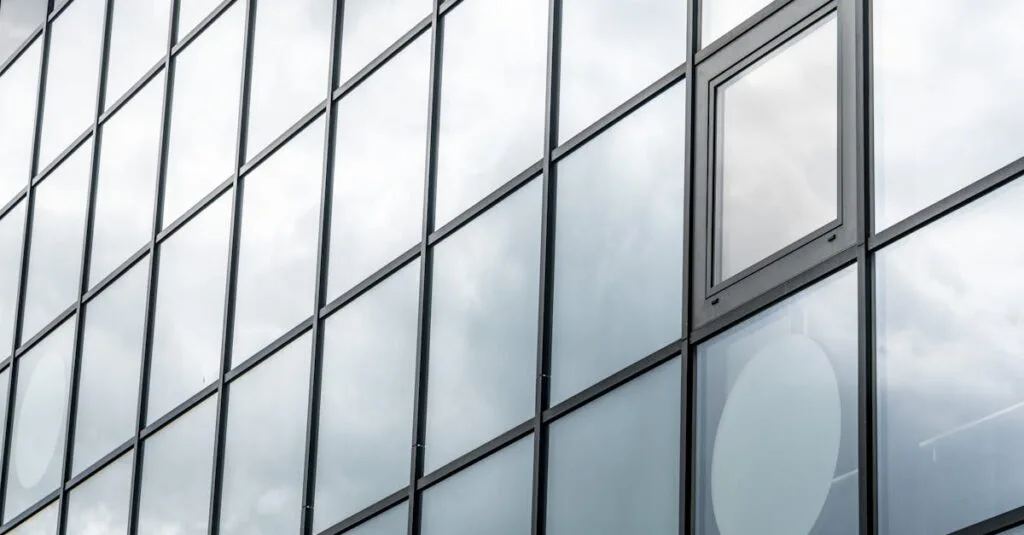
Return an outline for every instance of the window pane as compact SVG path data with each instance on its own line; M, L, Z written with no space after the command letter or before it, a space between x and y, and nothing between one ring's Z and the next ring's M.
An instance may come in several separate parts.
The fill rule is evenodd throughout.
M541 188L539 177L437 246L433 270L425 463L429 472L531 417L534 412L540 255Z
M4 522L8 521L57 488L60 483L65 439L67 398L71 372L75 320L71 318L18 359L17 383L7 477Z
M22 329L22 341L28 340L75 301L79 294L79 281L88 195L92 142L88 140L36 187L32 226L31 244L28 265L24 315Z
M436 224L441 226L541 158L543 152L548 1L544 0L471 0L460 4L445 17L444 41L436 205Z
M0 5L0 64L4 64L9 57L24 41L29 35L43 23L46 13L46 2L39 0L4 0Z
M67 525L66 532L70 534L103 535L122 535L128 533L128 524L133 454L129 452L72 490L68 499Z
M430 51L430 35L424 35L343 98L337 105L334 185L328 299L339 296L418 242L421 234L426 154Z
M559 141L567 140L635 94L686 61L687 2L678 0L637 0L626 2L618 0L571 0L563 3L560 65L561 71L558 127Z
M1018 445L1024 436L1024 395L1019 386L1024 377L1024 338L1019 327L1024 283L1018 275L1024 252L1018 247L1007 247L1018 239L1024 200L1024 182L1018 180L988 197L882 250L877 256L877 332L879 436L880 533L917 535L947 533L1024 505L1024 453Z
M76 0L54 21L51 30L50 42L39 154L39 168L44 168L93 123L95 117L104 24L105 1L101 0Z
M175 220L216 186L231 176L235 169L240 87L245 13L245 3L236 3L179 55L176 60L166 176L163 220L165 225ZM195 2L181 2L186 6Z
M203 535L207 534L213 456L217 397L212 396L144 442L144 460L140 493L138 535Z
M41 40L36 40L19 58L16 62L0 75L0 122L3 126L0 130L0 205L5 204L28 184L31 167L41 49ZM3 34L3 23L0 21L0 40Z
M723 120L721 139L724 149L719 155L720 174L717 179L721 210L722 235L716 255L719 266L718 280L726 279L838 218L838 112L837 25L834 13L805 33L743 72L718 90L719 117Z
M21 202L3 217L0 221L0 359L5 358L10 355L13 339L19 282L19 277L25 220L25 203Z
M147 422L151 423L218 378L220 370L223 314L231 213L230 192L220 198L162 244L157 288L151 360Z
M873 5L874 123L875 155L876 229L882 230L1024 155L1020 142L1024 134L1024 76L1000 58L1024 50L1024 35L1018 30L1024 14L1024 4L1011 0L989 1L982 10L971 0L953 0L937 3L921 0L876 0Z
M310 378L311 336L306 334L230 385L228 423L226 440L222 506L220 518L220 533L227 535L261 533L297 533L300 526L302 506L302 492L309 382Z
M237 365L313 314L323 158L325 121L320 118L244 178L234 337L231 365Z
M8 416L8 399L10 384L10 366L9 366L0 372L0 421L4 422L4 426L0 426L0 443L2 443L6 437L6 423Z
M317 463L315 532L319 532L370 505L408 484L411 441L413 424L418 312L419 261L415 261L327 319L324 326L323 382Z
M90 286L99 282L150 240L161 137L161 119L164 91L164 75L160 74L151 81L109 120L102 127L102 140L100 150L92 244L90 275Z
M20 525L8 533L11 535L57 535L59 507L59 501L54 502L25 521Z
M700 11L702 15L701 26L701 46L706 46L755 14L761 9L771 3L771 0L713 0L702 2Z
M408 523L408 503L404 502L394 507L370 520L351 531L347 532L353 535L406 535Z
M179 40L187 35L199 25L223 0L182 0L178 2L178 36Z
M551 431L548 477L547 533L554 535L614 535L632 533L676 535L679 529L679 472L681 385L681 360L677 358L606 396L552 424Z
M246 158L254 156L327 97L330 60L332 0L262 0L257 2L249 115L248 121Z
M345 0L342 20L339 83L343 83L357 73L423 19L432 13L431 0Z
M552 339L552 403L556 403L681 337L683 298L683 246L685 151L685 85L679 84L621 121L558 164L555 236L555 262Z
M423 535L525 535L530 533L531 516L533 437L528 436L429 489L423 494L422 531Z
M795 533L814 535L854 535L859 533L858 468L858 321L856 268L851 267L772 307L711 340L698 349L697 392L697 531L702 534Z
M151 0L144 2L133 0L114 0L107 72L105 98L107 107L115 102L158 62L164 58L166 51L171 0ZM186 4L195 0L186 0Z
M143 349L144 323L146 312L146 295L149 266L148 260L143 260L87 305L85 310L77 408L74 439L73 474L78 473L133 436L136 424L140 368Z

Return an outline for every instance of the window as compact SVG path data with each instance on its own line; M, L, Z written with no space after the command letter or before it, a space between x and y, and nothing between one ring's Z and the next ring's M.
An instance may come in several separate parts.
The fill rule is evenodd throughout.
M4 204L29 184L29 176L32 171L32 153L34 134L38 80L42 45L42 39L37 39L5 70L0 74L0 124L5 125L0 131L0 200ZM2 40L3 30L0 30L0 40ZM0 15L4 8L0 6ZM4 56L0 49L0 57Z

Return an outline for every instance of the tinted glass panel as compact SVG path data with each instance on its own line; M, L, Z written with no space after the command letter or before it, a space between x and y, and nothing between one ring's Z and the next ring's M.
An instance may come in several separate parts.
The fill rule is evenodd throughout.
M859 533L858 468L857 268L847 268L714 338L698 349L697 392L697 532L710 535L761 533L852 535Z
M4 204L28 184L31 166L41 49L41 40L36 40L0 77L0 122L3 126L0 130L0 205ZM0 37L3 33L3 25L0 21Z
M534 411L540 254L541 186L537 178L490 211L438 245L434 257L430 330L430 345L425 464L428 471L436 468L531 417Z
M105 97L107 105L114 103L165 55L166 51L171 0L151 0L143 2L136 0L114 0L108 62L106 76L106 88Z
M0 221L0 353L1 359L9 356L12 348L19 282L19 277L25 220L25 203L21 202L3 217Z
M721 233L716 254L718 263L718 280L726 279L837 218L838 212L838 119L837 22L834 14L786 45L747 69L718 90L719 117L721 121L718 187Z
M132 464L133 453L128 453L72 490L68 499L67 525L66 532L70 534L99 535L126 535L128 531L128 522L130 499Z
M681 337L683 301L683 246L685 150L685 85L677 85L558 163L552 359L552 403L558 402L640 358Z
M637 0L626 2L618 0L570 0L563 3L562 14L560 67L561 71L558 128L559 140L566 140L686 60L687 2L678 0Z
M417 260L327 319L325 323L323 378L317 463L315 531L319 532L408 484L413 417L417 339L419 264Z
M444 45L436 206L436 224L442 225L541 158L543 149L544 127L547 15L548 2L544 0L472 0L460 4L445 17Z
M711 43L748 18L755 14L761 9L771 3L771 0L711 0L701 2L701 45L705 46Z
M235 171L240 85L244 28L245 5L237 2L178 56L175 73L170 128L163 217L165 225L173 221ZM195 2L181 2L186 6Z
M4 0L0 6L0 64L4 64L9 57L31 33L41 25L44 20L46 12L46 2L39 0Z
M0 371L0 421L4 421L5 425L0 427L0 441L4 441L6 434L6 423L8 415L8 398L10 386L10 367L6 367L3 371Z
M403 502L402 504L392 508L349 532L353 535L406 535L408 523L408 502Z
M337 106L334 184L328 297L333 299L364 279L419 241L421 231L426 152L430 49L430 35L424 35L343 98Z
M48 506L25 521L16 528L9 532L12 535L56 535L58 527L59 501L57 501Z
M220 198L162 244L157 288L147 416L147 421L152 422L189 397L217 379L220 370L223 312L229 239L231 200L229 193Z
M340 57L340 82L343 83L368 64L421 20L431 13L431 0L347 0L344 4Z
M224 0L180 0L178 3L178 38L184 37L193 31L206 17L210 15L214 8L221 4Z
M220 532L226 535L299 533L302 505L302 491L311 349L311 337L308 333L244 375L229 386L229 407L226 443Z

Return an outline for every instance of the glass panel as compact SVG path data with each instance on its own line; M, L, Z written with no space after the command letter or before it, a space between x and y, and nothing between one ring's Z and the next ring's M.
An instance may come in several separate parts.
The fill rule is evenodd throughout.
M859 533L858 464L858 323L856 267L851 267L789 298L707 342L698 348L697 393L696 481L697 533L712 535L733 535L755 533L854 535Z
M19 282L19 277L25 220L25 201L17 205L0 220L0 359L8 357L12 349Z
M166 226L235 172L236 150L245 12L245 3L236 3L177 57L168 148L163 220ZM187 6L195 2L182 2Z
M18 359L18 371L10 451L9 468L7 473L4 521L8 521L57 488L60 483L65 439L67 398L71 375L75 322L72 317Z
M874 73L875 229L882 230L1024 155L1020 142L1024 135L1024 77L1000 58L1024 50L1024 34L1018 30L1024 15L1024 4L1010 0L988 2L983 10L970 0L949 0L939 3L922 0L876 0L873 5Z
M133 453L129 452L72 490L68 499L67 524L66 533L71 534L102 535L127 535L128 528Z
M101 0L76 0L54 21L51 29L47 68L46 90L44 102L39 153L39 169L43 168L94 123L95 116L104 26L105 1Z
M302 493L311 349L311 336L307 333L230 385L220 530L224 535L294 533L299 532L302 509Z
M109 120L102 127L102 140L100 150L89 279L91 286L100 281L149 241L151 234L161 135L161 117L163 101L164 74L160 74L151 81Z
M200 24L223 0L180 0L178 3L178 39L182 38L186 36Z
M1010 529L1010 530L1005 531L999 533L1002 535L1019 535L1024 534L1024 526L1018 526L1020 527Z
M147 422L152 422L218 378L220 372L223 314L231 213L230 192L216 201L161 245L161 250L151 359Z
M676 359L556 422L551 427L548 479L547 533L554 535L615 535L633 533L651 535L676 535L679 530L679 477L682 367L680 358Z
M571 0L563 3L562 12L558 132L560 141L567 140L686 60L687 2L678 0L637 0L626 2L618 0Z
M701 45L706 46L755 14L764 7L770 4L772 0L713 0L701 2L700 11L702 15L701 26Z
M341 34L340 65L339 80L342 84L367 65L420 21L430 14L432 9L431 0L346 0L344 4L343 23Z
M381 68L338 103L336 116L337 138L336 143L328 299L339 296L418 242L421 232L426 153L430 50L430 35L424 35Z
M445 19L436 204L436 224L441 226L541 158L543 152L548 1L544 0L473 0L459 4Z
M11 54L22 44L27 37L43 23L46 13L46 2L39 0L4 0L0 5L0 65L6 62ZM0 102L5 101L1 97Z
M1017 242L1023 218L1024 182L1020 180L881 251L877 256L877 331L879 438L880 534L918 535L947 533L1024 505L1024 454L1019 445L1024 436L1024 394L1019 386L1024 377L1024 333L1019 329L1024 282L1017 274L1024 259L1024 250L1006 244Z
M719 170L716 189L719 197L721 233L716 254L719 272L716 280L726 279L836 219L838 215L838 111L837 18L832 14L812 28L752 66L718 89L719 116L722 123L721 143L724 148L718 156Z
M320 118L244 178L237 290L232 365L237 365L313 314L323 160L325 121Z
M423 494L422 531L423 535L525 535L531 532L531 515L533 437L528 436L429 489ZM500 492L495 491L500 485Z
M552 403L556 403L681 337L683 298L683 250L686 88L682 84L675 86L558 163L555 238L555 261L552 338Z
M539 177L436 247L433 272L425 463L429 472L531 417L534 413L540 256L541 186Z
M320 415L319 444L317 460L315 532L319 532L408 484L411 440L413 424L418 312L419 261L415 261L327 319L324 325L323 385Z
M20 525L8 533L11 535L56 535L58 528L59 501L54 502L25 521Z
M106 107L114 103L146 73L158 62L164 58L166 52L171 0L152 0L141 2L134 0L114 0L108 62L106 76L106 89L105 93ZM195 0L186 0L186 4Z
M22 189L28 185L31 167L41 51L41 40L36 40L7 70L0 75L0 122L3 126L0 130L0 206L4 205ZM3 22L0 20L0 40L3 34Z
M217 398L215 394L144 442L144 460L140 493L138 535L203 535L207 534L213 457Z
M73 475L78 473L133 436L136 424L140 369L142 357L149 263L147 259L138 264L92 301L85 308L83 340L81 349L79 386L74 438Z
M347 532L353 535L406 535L408 523L408 503L404 502L394 507L370 520L351 531Z
M27 269L27 282L22 330L22 341L28 340L75 301L79 294L80 272L88 196L92 142L88 141L82 145L66 160L37 186L33 213L31 243Z
M6 423L8 416L8 400L10 384L10 366L9 366L0 372L0 422L4 422L4 425L0 425L0 444L2 444L6 437Z
M262 0L257 3L252 68L246 156L250 159L327 97L330 60L332 0Z

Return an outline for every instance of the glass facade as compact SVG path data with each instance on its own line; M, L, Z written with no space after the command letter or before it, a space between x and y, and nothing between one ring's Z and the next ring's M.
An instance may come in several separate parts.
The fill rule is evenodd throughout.
M1014 0L119 0L0 0L0 535L918 535L1024 533L1024 252L1024 70L1024 6Z

